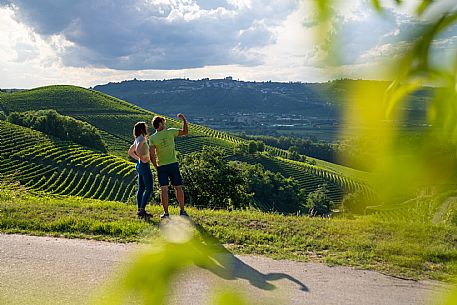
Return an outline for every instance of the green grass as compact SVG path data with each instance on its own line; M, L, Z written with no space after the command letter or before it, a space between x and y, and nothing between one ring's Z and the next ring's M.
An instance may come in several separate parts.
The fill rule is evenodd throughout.
M451 280L457 271L457 226L448 224L439 224L415 223L399 221L385 221L369 216L352 219L335 218L327 219L290 216L252 211L224 211L200 210L189 208L189 213L194 221L222 243L233 253L262 255L278 259L288 259L300 261L322 262L331 265L344 265L367 269L377 270L391 275L416 279L428 278L442 280ZM20 188L13 190L1 186L0 191L0 232L85 238L124 242L141 241L148 237L157 237L161 234L158 229L160 206L154 205L147 207L154 215L150 224L136 218L136 206L114 202L68 197L38 197L28 193ZM177 209L171 209L171 214L177 214Z

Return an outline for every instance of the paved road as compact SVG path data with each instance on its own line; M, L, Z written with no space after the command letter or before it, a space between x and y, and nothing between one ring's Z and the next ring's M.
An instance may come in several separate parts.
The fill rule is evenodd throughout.
M386 276L376 272L350 269L346 267L328 267L321 264L305 263L248 256L231 256L235 271L229 277L221 278L210 271L196 268L178 280L179 293L170 295L170 304L206 304L203 300L215 283L220 287L234 286L253 298L257 304L301 304L344 305L348 304L379 305L437 304L449 287L438 282L430 281L409 281ZM89 298L121 263L129 261L129 257L141 246L136 244L121 244L93 241L17 235L0 235L0 304L82 304Z

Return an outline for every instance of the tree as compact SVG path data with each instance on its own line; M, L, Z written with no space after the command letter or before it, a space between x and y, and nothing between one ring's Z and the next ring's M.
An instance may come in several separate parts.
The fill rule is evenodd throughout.
M265 143L262 141L257 141L257 150L258 152L262 152L265 151Z
M298 147L296 146L290 146L288 150L288 158L292 160L300 160L300 156L298 152Z
M201 152L192 153L184 157L181 166L181 170L185 184L185 190L192 205L202 207L235 209L248 206L251 196L246 190L246 184L245 177L241 175L239 170L229 164L225 159L224 151L219 148L205 146Z
M248 141L248 150L249 154L255 154L257 151L257 142L252 140Z
M367 205L366 201L366 197L364 195L362 190L357 190L356 192L345 195L343 199L342 204L343 209L351 212L357 214L364 214Z
M253 205L262 209L272 210L284 213L293 213L305 209L304 206L306 199L306 194L304 190L300 188L299 183L293 177L286 178L279 173L274 173L265 169L262 165L258 164L252 165L241 162L233 162L233 165L237 167L244 175L246 183L246 191L253 194L252 201L252 205Z
M308 197L306 202L306 206L308 210L309 215L314 216L322 216L326 215L330 212L333 205L333 201L331 201L328 195L327 184L319 185L316 190L308 194Z

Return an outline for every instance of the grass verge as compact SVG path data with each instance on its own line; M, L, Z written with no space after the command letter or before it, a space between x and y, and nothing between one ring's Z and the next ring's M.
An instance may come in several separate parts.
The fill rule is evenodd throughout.
M288 259L300 261L322 262L331 265L343 265L380 271L390 275L414 279L423 279L452 280L457 271L457 227L449 224L433 224L416 222L379 220L371 216L365 216L352 219L328 219L288 216L251 211L223 211L201 210L189 208L188 211L194 221L225 245L227 249L236 254L262 255L278 259ZM0 191L0 231L4 233L61 236L72 238L85 238L121 242L140 242L146 238L159 236L158 224L161 207L153 204L148 209L154 216L150 223L137 219L135 206L120 203L69 197L42 197L33 195L21 190L13 190L2 187ZM171 213L177 214L177 210L171 208Z

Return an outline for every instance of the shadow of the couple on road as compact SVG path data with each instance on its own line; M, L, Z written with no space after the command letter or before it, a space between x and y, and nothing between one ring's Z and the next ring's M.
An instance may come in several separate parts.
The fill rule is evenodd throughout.
M253 268L228 251L219 241L205 230L201 225L194 223L196 228L202 236L204 245L212 250L208 251L211 255L210 259L215 263L210 266L199 266L210 271L223 279L230 280L243 279L248 280L251 285L263 290L272 290L276 288L276 286L269 282L272 281L286 279L296 284L301 291L306 292L310 290L301 281L285 273L269 273L265 274Z

